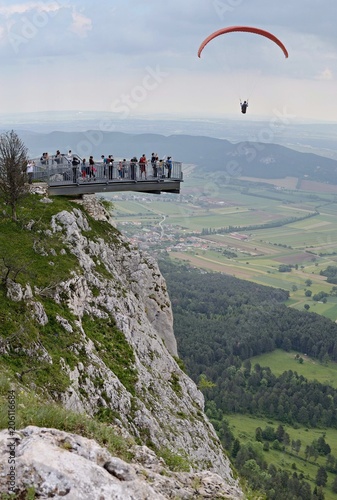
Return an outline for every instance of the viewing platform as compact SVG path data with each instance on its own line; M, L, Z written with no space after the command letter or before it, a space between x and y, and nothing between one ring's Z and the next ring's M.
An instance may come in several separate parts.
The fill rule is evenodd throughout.
M96 162L92 168L87 163L85 167L80 163L74 167L64 154L57 160L53 157L45 161L40 159L32 159L34 165L33 180L46 182L48 186L48 192L52 195L74 195L110 192L132 191L137 192L158 194L162 192L180 194L180 185L183 181L182 166L181 162L172 161L172 170L167 169L164 161L157 162L154 167L148 159L145 172L141 172L139 162L116 160L111 164L106 164L102 162ZM81 158L76 155L72 155L81 162Z

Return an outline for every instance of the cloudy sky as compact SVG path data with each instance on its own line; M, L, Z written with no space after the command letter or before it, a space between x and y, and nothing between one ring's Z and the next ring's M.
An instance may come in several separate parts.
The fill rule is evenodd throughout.
M232 117L239 114L239 99L249 98L249 117L258 119L281 114L308 121L337 121L337 39L336 32L337 0L89 0L54 0L30 1L0 0L0 45L1 67L0 92L0 113L73 110L116 112L120 118L158 114L177 117ZM268 39L253 34L233 33L219 37L208 44L199 60L197 53L199 45L213 31L232 25L256 26L271 32L280 39L288 49L289 59L285 58L280 48Z

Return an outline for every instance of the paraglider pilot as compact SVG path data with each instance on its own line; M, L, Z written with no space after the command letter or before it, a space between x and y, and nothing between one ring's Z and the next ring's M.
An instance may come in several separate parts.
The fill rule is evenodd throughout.
M246 113L248 106L248 101L245 100L242 104L241 99L240 101L241 111L244 115Z

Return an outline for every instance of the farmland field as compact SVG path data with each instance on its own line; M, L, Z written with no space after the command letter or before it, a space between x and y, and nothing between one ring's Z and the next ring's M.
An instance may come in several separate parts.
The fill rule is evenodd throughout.
M194 175L184 181L181 195L149 195L106 195L114 204L113 216L117 225L127 235L140 242L146 250L169 251L171 258L189 262L194 266L231 275L265 285L287 289L291 295L288 305L300 310L308 308L333 320L337 320L337 304L334 297L330 294L332 287L320 273L329 265L337 266L337 195L327 193L324 185L317 186L318 192L296 190L290 183L285 190L266 183L259 185L256 179L250 183L246 181L241 185L239 179L233 184L222 184L219 180L211 176L207 179ZM313 296L322 291L328 294L326 305L304 294L309 287ZM281 265L289 267L280 273ZM308 287L307 280L312 282Z

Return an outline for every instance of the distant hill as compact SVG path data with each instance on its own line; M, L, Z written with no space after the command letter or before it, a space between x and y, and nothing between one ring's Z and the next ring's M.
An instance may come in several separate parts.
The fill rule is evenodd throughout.
M310 153L299 152L281 145L270 143L248 142L233 143L227 140L202 136L186 135L132 134L94 130L83 132L64 132L56 131L45 134L22 130L19 134L29 149L31 156L40 156L45 150L52 154L58 149L65 153L70 149L83 157L87 157L92 154L98 160L102 154L107 155L112 154L117 158L130 158L135 155L138 157L144 153L149 157L152 152L158 153L160 157L167 155L185 163L192 163L206 173L210 173L219 171L232 173L234 169L237 175L270 179L291 176L332 184L337 184L337 160Z

